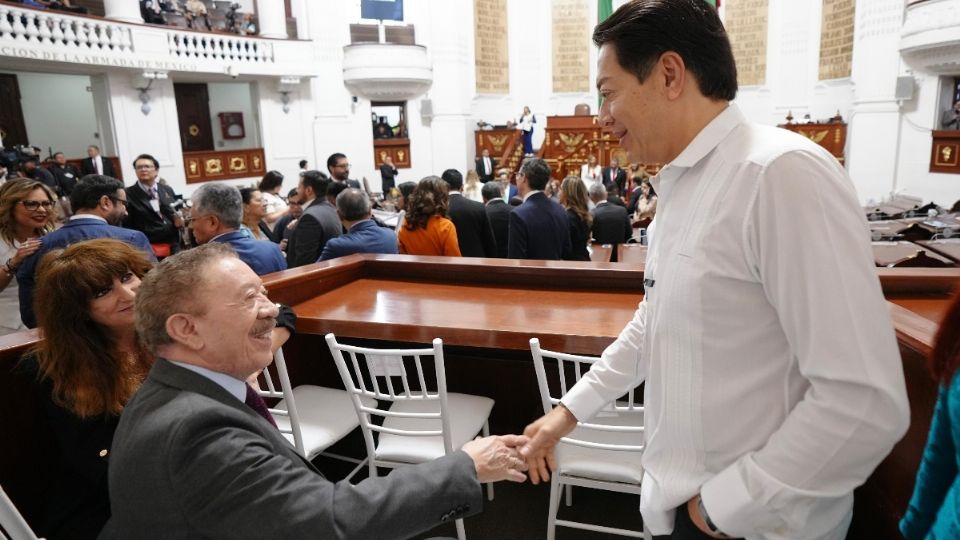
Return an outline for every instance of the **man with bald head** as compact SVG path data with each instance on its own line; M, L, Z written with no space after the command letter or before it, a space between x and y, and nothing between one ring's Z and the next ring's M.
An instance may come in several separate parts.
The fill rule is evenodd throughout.
M144 278L136 298L136 326L141 342L158 359L140 389L125 408L113 441L108 475L112 517L99 538L407 538L436 526L444 519L457 519L480 511L482 502L481 482L526 479L516 446L526 442L522 436L489 437L468 442L461 450L428 463L396 469L387 476L368 479L356 485L329 482L279 433L262 401L244 381L272 362L271 334L279 308L267 298L261 279L240 260L228 245L213 242L165 259Z

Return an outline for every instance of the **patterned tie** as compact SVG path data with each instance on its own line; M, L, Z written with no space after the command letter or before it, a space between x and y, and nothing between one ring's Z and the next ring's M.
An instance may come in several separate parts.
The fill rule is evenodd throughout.
M270 413L266 404L262 397L248 384L246 386L246 393L245 404L275 427L278 427L274 419Z

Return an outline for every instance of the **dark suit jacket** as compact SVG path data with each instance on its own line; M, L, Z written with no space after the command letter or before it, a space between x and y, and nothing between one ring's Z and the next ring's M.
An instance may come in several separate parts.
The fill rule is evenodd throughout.
M566 211L569 222L571 241L571 247L570 260L587 261L591 260L586 246L589 242L590 236L590 228L572 209L567 209Z
M151 243L164 244L179 244L179 231L174 224L175 212L171 206L176 201L176 196L172 188L157 182L156 186L160 203L160 213L155 212L151 205L148 193L143 190L138 182L125 189L127 196L127 210L128 214L122 226L143 232Z
M508 257L512 259L538 259L555 260L568 259L571 255L571 241L567 214L563 207L546 197L541 191L530 196L524 203L517 207L510 213L509 224Z
M475 169L480 178L481 182L485 183L493 179L496 174L497 164L497 160L492 157L489 158L491 163L489 175L485 173L484 168L483 158L482 156L475 159Z
M625 171L620 168L614 170L610 167L606 167L602 169L602 181L605 187L609 188L611 186L618 186L620 194L623 194L625 190L627 177Z
M116 173L112 161L101 155L103 175L116 178ZM93 174L97 173L96 169L93 163L93 159L88 157L81 161L81 171L82 175Z
M408 538L444 522L481 511L482 495L472 460L462 450L432 462L395 469L388 476L369 479L352 486L347 480L335 484L325 479L308 461L301 457L279 431L219 385L198 374L159 358L142 386L125 409L115 435L108 474L112 516L100 538L178 539L195 538L259 538L392 539Z
M252 269L259 276L287 269L287 262L277 244L268 240L256 240L237 230L215 237L210 241L225 243L231 245L237 253L238 257Z
M451 194L449 198L448 214L450 219L455 224L461 254L465 257L496 257L496 243L483 204L469 199L460 194Z
M35 272L41 258L50 250L60 248L86 240L100 238L114 238L125 242L143 251L150 260L156 260L149 242L142 232L112 226L101 220L94 218L79 218L70 220L59 229L43 237L41 248L22 263L17 273L21 318L25 325L31 328L37 327L33 307L33 295L35 283Z
M382 192L385 196L391 189L395 187L395 180L398 173L397 169L393 166L385 163L380 166L380 171L382 183Z
M371 218L354 224L347 233L329 240L323 249L319 260L326 260L357 253L367 253L398 254L397 233L391 229L379 226Z
M287 251L287 261L290 268L311 264L317 262L327 241L341 235L343 228L335 209L324 197L317 197L303 212L288 242Z
M68 196L72 193L73 188L81 176L80 172L76 168L71 165L60 166L55 164L49 170L54 176L62 194Z
M485 210L495 239L496 247L496 256L499 258L507 258L508 237L509 223L509 215L514 208L500 198L489 201L486 205Z
M603 244L616 244L625 243L632 235L632 226L626 208L606 202L602 202L592 210L593 217L592 232L595 242Z

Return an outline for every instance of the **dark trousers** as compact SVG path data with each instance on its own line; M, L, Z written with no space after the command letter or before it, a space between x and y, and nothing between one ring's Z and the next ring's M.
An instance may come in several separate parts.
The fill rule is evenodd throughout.
M522 131L522 141L525 154L533 154L532 139L533 131L532 129L529 131Z
M672 535L653 536L653 540L714 540L712 537L702 532L692 521L688 513L686 504L677 508L676 513L674 529Z

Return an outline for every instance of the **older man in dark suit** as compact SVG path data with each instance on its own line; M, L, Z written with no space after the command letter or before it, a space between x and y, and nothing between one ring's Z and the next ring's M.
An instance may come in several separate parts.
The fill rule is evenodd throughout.
M272 361L271 336L279 309L266 297L262 282L225 244L209 243L165 260L145 277L136 296L137 334L157 360L143 385L125 408L114 437L108 474L112 516L99 538L363 538L396 539L411 537L445 521L480 512L482 501L480 482L525 479L515 447L526 439L518 436L489 437L468 442L462 449L431 462L396 469L387 476L368 479L358 484L328 482L277 430L262 400L244 381Z
M308 171L301 176L298 190L303 208L303 212L288 242L287 251L288 266L292 268L317 262L327 242L331 239L342 235L343 229L334 207L327 199L327 189L332 181L319 171Z
M475 163L475 167L476 171L479 176L482 183L486 183L494 179L494 177L497 165L497 160L491 157L488 149L483 149L481 157L476 158Z
M183 224L182 218L178 215L172 206L176 199L173 189L158 182L159 172L159 162L150 154L142 154L135 159L134 166L138 181L126 188L128 214L124 222L124 227L141 231L145 234L159 257L167 256L178 251L180 238L179 229Z
M571 255L572 249L568 218L565 210L557 203L547 198L543 191L549 181L551 173L549 166L542 158L528 158L522 165L517 177L517 185L519 196L523 198L523 203L510 213L509 224L508 257L512 259L538 259L555 260L568 259Z
M463 257L496 257L496 243L483 204L469 199L462 195L463 181L462 174L455 169L448 169L442 173L441 178L449 185L449 202L448 211L449 217L455 226L460 250Z
M492 230L494 235L496 246L496 256L499 258L507 258L509 219L510 213L514 208L506 203L503 198L502 186L499 182L489 182L481 187L481 194L484 201L485 210Z
M348 188L340 193L336 199L336 211L347 232L339 237L333 238L328 241L322 251L320 260L327 260L352 254L363 253L397 254L398 246L396 233L391 229L379 226L372 218L370 201L368 196L360 190L353 188Z
M89 156L81 161L81 169L80 171L82 175L93 174L99 174L112 177L117 176L111 160L103 157L100 153L99 147L95 145L89 145L87 152Z

